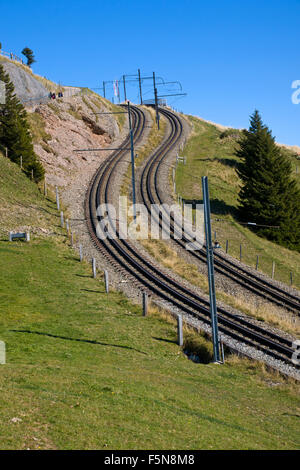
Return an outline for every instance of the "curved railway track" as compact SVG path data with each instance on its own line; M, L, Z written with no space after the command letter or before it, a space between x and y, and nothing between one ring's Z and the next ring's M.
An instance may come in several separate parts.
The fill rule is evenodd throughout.
M113 175L118 170L118 166L128 153L120 148L106 159L95 174L87 191L85 203L85 209L88 229L93 242L96 247L109 261L117 270L121 270L123 274L136 284L140 288L147 291L153 295L170 302L175 307L186 313L195 317L210 325L209 305L206 300L188 289L163 272L137 252L136 247L127 240L119 237L117 222L111 216L108 211L98 209L112 203ZM274 333L267 331L242 317L238 317L230 312L223 308L218 308L219 314L219 328L222 333L244 344L254 347L279 360L290 363L294 351L292 347L291 341ZM145 114L138 108L132 106L132 116L134 132L134 142L137 143L141 138L145 124ZM175 143L178 137L176 126L171 126L171 133L157 151L161 157L166 154ZM104 218L117 233L117 237L104 237L106 229L103 223ZM129 141L129 136L121 146L125 148ZM101 233L101 239L97 236Z
M282 289L271 284L245 269L241 266L237 267L236 265L221 254L216 252L214 255L215 261L215 270L250 291L261 297L281 307L283 307L299 315L300 309L300 298ZM151 214L151 204L157 204L162 205L164 201L159 189L158 180L159 172L166 156L166 152L162 149L155 152L147 162L141 175L140 188L140 195L143 202ZM181 248L186 249L186 244L193 240L193 235L177 224L172 215L170 226L171 232L170 236ZM164 109L160 109L160 113L168 120L172 130L173 139L169 150L176 145L180 138L182 133L182 123L176 114ZM196 251L189 251L190 255L198 261L202 262L206 262L206 253L204 248ZM156 220L162 228L161 218L157 211Z

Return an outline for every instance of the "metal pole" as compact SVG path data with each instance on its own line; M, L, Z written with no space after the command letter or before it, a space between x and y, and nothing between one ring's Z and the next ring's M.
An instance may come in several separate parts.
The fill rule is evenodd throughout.
M155 105L156 115L156 119L158 130L159 128L159 121L158 106L157 91L155 79L155 72L153 72L153 81L154 91Z
M126 102L127 101L126 92L125 76L126 75L123 75L123 79L124 91L124 101Z
M106 98L105 93L105 81L103 81L103 92L104 98Z
M130 103L128 100L128 116L130 133L131 149L131 156L132 176L132 191L134 215L134 220L136 223L136 200L135 181L135 169L134 154L134 150L133 133L131 120Z
M140 69L138 69L138 74L139 84L140 98L140 102L141 106L143 104L142 93L142 89L141 78Z
M214 358L214 362L220 362L219 340L218 329L217 309L216 302L216 298L214 276L214 268L213 251L211 231L210 212L210 206L208 186L208 181L206 176L202 178L203 197L204 205L205 226L206 242L207 261L208 269L209 293L210 301L210 308L212 331Z

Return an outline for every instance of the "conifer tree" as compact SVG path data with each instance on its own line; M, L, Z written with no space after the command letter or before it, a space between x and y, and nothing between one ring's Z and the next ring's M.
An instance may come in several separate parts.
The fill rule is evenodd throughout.
M257 109L251 117L249 130L245 130L239 143L240 147L237 151L237 156L242 160L237 171L243 183L239 194L239 212L242 219L248 222L254 222L259 225L278 226L278 229L269 227L259 227L255 230L258 234L289 248L300 250L300 191L291 173L291 165L287 158L283 156L270 131L263 123Z
M26 47L22 50L22 54L27 58L27 65L30 67L35 61L33 52L30 48Z
M31 177L32 169L35 182L37 182L44 178L44 170L33 149L32 138L29 125L26 118L27 114L25 109L18 99L14 92L14 86L1 64L0 67L0 80L5 83L5 104L0 105L0 149L3 153L6 147L8 150L8 157L14 162L20 164L20 158L22 155L22 164L24 172Z

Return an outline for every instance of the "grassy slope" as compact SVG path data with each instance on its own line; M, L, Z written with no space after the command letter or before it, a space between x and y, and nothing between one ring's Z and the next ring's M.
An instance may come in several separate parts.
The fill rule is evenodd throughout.
M179 164L176 173L176 185L178 193L185 199L195 199L202 203L201 176L208 175L212 215L212 229L217 232L217 239L225 250L226 240L229 239L229 254L239 259L240 244L242 244L242 250L243 262L251 266L255 266L257 254L259 256L259 269L268 275L272 274L272 260L276 262L275 279L289 284L291 271L293 275L294 287L300 288L300 253L286 249L257 236L246 227L238 224L234 221L237 204L237 197L239 189L239 179L234 169L238 161L234 153L235 141L231 139L220 139L221 130L210 124L193 117L189 117L194 127L193 133L186 146L183 153L187 156L187 165ZM296 158L290 151L286 150L287 158L291 159L295 177L300 181L300 173L296 174ZM217 222L215 218L221 218L227 220Z
M187 360L175 343L174 326L154 316L142 318L140 306L131 305L120 293L105 294L103 283L90 277L90 266L86 263L79 263L76 255L67 245L67 238L58 226L59 222L53 202L44 199L29 180L24 177L16 165L0 157L2 179L0 186L1 209L7 205L18 218L18 203L31 205L31 227L43 225L52 232L46 237L34 236L30 243L6 241L7 213L1 219L2 233L0 239L0 340L5 341L7 348L7 364L0 367L0 448L18 449L133 448L180 449L213 448L244 448L293 449L299 447L298 423L299 415L299 400L295 386L284 384L282 380L269 375L247 361L228 362L225 366L195 364ZM6 199L14 194L14 206L9 205ZM280 384L273 386L272 381Z

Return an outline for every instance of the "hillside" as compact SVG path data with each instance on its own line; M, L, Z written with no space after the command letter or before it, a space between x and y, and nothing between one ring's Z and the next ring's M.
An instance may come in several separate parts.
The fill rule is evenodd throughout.
M212 229L221 245L224 251L228 239L228 254L238 259L240 254L240 245L242 245L242 260L246 264L255 268L257 254L259 257L259 270L270 277L272 272L272 262L275 261L275 279L286 284L290 284L290 272L293 276L293 287L300 289L300 254L275 244L258 236L252 231L236 222L236 216L237 200L240 182L236 172L238 160L234 153L236 146L236 137L228 135L217 126L195 117L187 117L193 126L193 132L182 153L187 157L187 165L178 165L176 173L176 182L177 192L186 200L202 200L201 176L208 175L209 183L212 217ZM295 151L290 149L284 149L286 157L291 160L294 176L300 184L299 157Z
M21 101L25 103L36 102L34 101L42 100L48 96L49 92L47 80L41 77L39 77L33 74L28 67L22 65L9 60L0 55L0 63L8 74L15 87L16 92Z
M146 318L141 316L141 307L132 304L116 291L105 294L102 280L92 278L89 262L79 263L77 254L71 249L65 232L59 226L59 219L54 202L40 194L35 185L23 175L17 165L0 156L1 175L0 196L1 205L0 274L1 307L0 324L0 339L7 344L7 365L0 365L0 448L5 449L139 449L297 449L300 443L297 435L299 399L296 386L246 360L230 359L224 366L197 364L189 361L177 345L174 324L155 313ZM15 227L23 228L23 216L26 227L29 220L33 236L30 243L19 242L7 243L7 231Z
M88 152L79 154L73 151L82 148L105 148L120 135L125 119L121 115L116 118L112 115L106 114L101 116L96 114L117 109L114 105L90 90L73 87L63 87L31 72L29 68L20 64L7 60L0 55L0 62L4 67L14 85L16 94L26 107L28 114L28 118L33 137L34 149L41 161L46 171L46 182L51 185L66 186L79 174L85 171L95 162L101 161L104 153ZM49 99L49 90L54 92L59 90L63 91L63 98Z

